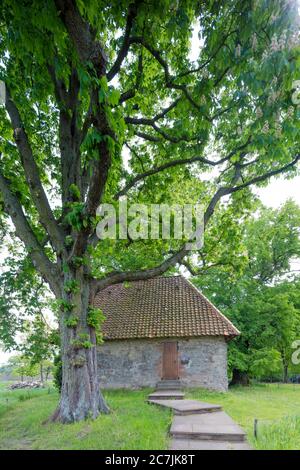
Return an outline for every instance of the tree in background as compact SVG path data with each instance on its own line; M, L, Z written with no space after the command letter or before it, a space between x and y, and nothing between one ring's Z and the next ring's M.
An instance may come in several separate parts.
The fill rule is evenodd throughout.
M0 16L0 76L5 84L5 102L0 111L0 180L1 214L7 223L10 218L29 255L31 263L53 292L61 308L59 320L62 354L63 376L60 405L52 418L64 422L77 421L109 411L99 390L96 348L97 315L92 307L96 291L117 282L149 278L179 267L188 257L187 241L98 240L95 235L96 209L103 202L115 203L126 194L129 203L202 202L205 208L204 223L207 228L221 199L228 196L246 206L252 185L265 184L271 176L283 173L293 175L299 158L299 112L292 102L293 82L299 78L299 59L298 12L296 3L280 0L275 3L244 0L217 2L163 0L152 2L141 1L57 0L46 1L3 0ZM195 61L191 57L191 40L195 24L201 40ZM231 240L226 230L220 244ZM215 176L204 178L212 168ZM229 213L225 218L231 228Z
M48 379L50 372L52 372L54 368L54 358L59 345L59 338L56 329L51 328L41 313L32 322L28 322L25 335L19 348L27 359L29 359L31 366L39 366L40 375L40 379L42 383Z
M23 383L25 377L30 377L32 378L37 376L39 372L38 366L36 365L32 365L29 359L24 356L20 354L19 355L15 355L10 357L8 361L8 364L11 368L11 373L16 377L20 378Z
M278 210L274 210L263 207L239 228L244 233L241 239L242 251L249 258L240 269L238 276L234 264L234 258L231 256L231 265L213 266L203 274L195 278L195 282L234 323L242 332L241 336L229 346L229 364L232 371L232 383L248 384L250 376L266 376L282 374L284 382L288 381L288 370L291 365L292 345L293 341L300 337L300 280L293 271L291 264L300 254L300 241L299 237L300 221L300 209L293 201L289 201Z
M47 318L50 314L52 318L55 311L53 300L46 285L32 265L30 257L20 249L20 243L6 232L6 246L11 255L5 258L0 265L0 338L3 350L8 351L18 351L22 357L22 360L29 361L31 367L39 366L40 372L40 378L42 382L46 380L52 370L54 353L59 348L59 341L57 335L57 327L53 317L50 323Z

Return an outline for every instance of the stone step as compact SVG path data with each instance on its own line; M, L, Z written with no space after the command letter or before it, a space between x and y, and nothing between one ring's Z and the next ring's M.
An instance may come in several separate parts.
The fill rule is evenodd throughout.
M235 442L225 441L203 440L179 439L176 438L172 440L170 450L251 450L251 448L247 442Z
M175 415L189 415L196 414L209 413L223 410L222 407L218 405L206 403L194 400L185 399L177 400L166 400L168 399L161 400L155 399L157 400L149 400L149 403L153 403L161 406L171 408Z
M151 400L182 400L185 396L184 392L182 392L178 390L158 390L154 392L150 394L149 393L148 399Z
M180 380L162 380L158 382L156 386L157 390L166 389L164 390L176 389L180 389L182 388L182 384Z
M180 439L207 440L218 441L241 442L245 441L245 433L227 414L222 411L217 411L212 413L194 414L186 416L175 415L173 421L170 431L171 436Z

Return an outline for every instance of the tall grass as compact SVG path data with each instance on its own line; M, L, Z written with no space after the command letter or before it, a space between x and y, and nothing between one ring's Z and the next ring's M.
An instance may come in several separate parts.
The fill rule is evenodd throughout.
M300 416L288 416L273 422L262 421L258 423L258 430L257 439L255 443L255 447L262 450L291 450L299 448L300 440Z

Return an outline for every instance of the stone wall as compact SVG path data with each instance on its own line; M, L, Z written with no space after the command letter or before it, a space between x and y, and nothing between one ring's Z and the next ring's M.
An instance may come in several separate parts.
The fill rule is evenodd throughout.
M108 341L98 347L98 366L101 388L136 388L149 386L153 388L162 376L162 357L164 340L128 340ZM200 337L202 338L179 339L178 344L180 378L185 387L203 387L223 391L227 390L227 345L223 337Z

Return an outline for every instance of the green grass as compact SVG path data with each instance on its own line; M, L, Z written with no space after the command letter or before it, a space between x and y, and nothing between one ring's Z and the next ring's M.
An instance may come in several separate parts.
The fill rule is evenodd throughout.
M26 390L27 389L20 390L16 390L12 391L8 389L10 382L0 382L0 420L4 413L11 409L18 403L21 401L25 401L32 398L36 397L43 396L50 391L51 393L51 388L44 389L40 389ZM53 393L53 387L52 390Z
M28 392L23 390L9 391L6 384L0 382L0 449L96 449L115 450L156 449L166 450L169 445L168 431L171 421L171 413L167 410L145 403L149 390L133 391L106 391L105 396L112 410L111 415L101 416L96 420L68 425L42 424L51 414L57 405L58 395L54 389L34 390ZM212 392L201 389L194 389L187 391L187 397L222 405L224 410L247 432L249 442L257 449L300 449L300 385L262 384L249 387L234 387L227 393ZM254 418L258 419L258 439L254 440L253 431Z
M55 409L59 397L53 388L49 394L47 390L35 390L29 393L31 398L23 400L18 397L28 393L23 391L6 391L4 385L0 383L0 449L87 449L124 450L141 449L158 450L168 448L168 431L171 421L171 412L145 403L149 390L137 391L109 391L104 394L111 409L111 414L100 416L97 420L65 425L49 423L43 424ZM6 401L7 397L9 401L7 405Z
M257 384L250 387L232 387L228 393L221 393L213 392L201 389L193 389L188 391L187 395L188 397L222 405L224 410L247 432L248 440L253 447L259 449L284 449L289 450L291 449L300 450L300 386L289 384ZM254 418L258 419L258 438L254 440Z

